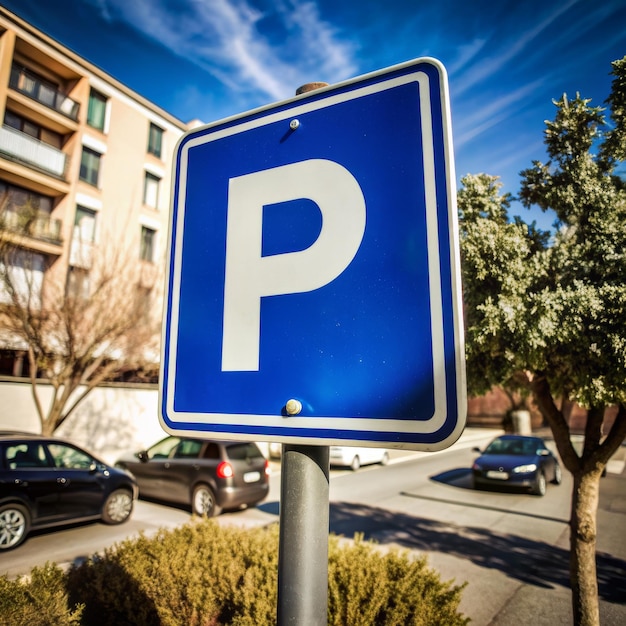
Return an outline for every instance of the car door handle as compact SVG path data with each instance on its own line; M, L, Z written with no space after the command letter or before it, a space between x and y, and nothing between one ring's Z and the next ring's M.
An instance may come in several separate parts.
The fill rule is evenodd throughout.
M168 462L167 462L164 464L164 468L167 469L171 468L170 467L170 463Z
M14 480L14 484L18 486L25 487L29 486L28 485L28 482L18 478Z
M57 478L57 484L65 485L69 483L69 482L66 478L62 477Z

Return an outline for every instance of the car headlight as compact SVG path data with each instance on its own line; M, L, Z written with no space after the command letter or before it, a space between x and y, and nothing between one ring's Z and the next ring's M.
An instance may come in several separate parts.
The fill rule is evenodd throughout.
M523 465L513 468L512 472L515 473L529 473L533 472L537 470L537 465L535 464L526 464L528 465Z

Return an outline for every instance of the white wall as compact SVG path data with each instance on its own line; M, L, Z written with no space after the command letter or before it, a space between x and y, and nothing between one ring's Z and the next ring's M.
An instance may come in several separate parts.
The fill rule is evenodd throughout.
M55 434L69 439L86 448L107 462L114 462L122 452L130 450L135 451L145 448L165 436L158 419L158 393L156 388L101 387L93 390ZM39 433L41 429L32 395L30 382L0 382L0 430L15 430ZM52 395L52 386L42 383L38 387L44 405L50 402Z
M158 390L154 388L100 387L90 392L55 435L66 438L87 449L106 462L113 463L123 452L143 450L166 436L158 420ZM41 429L32 395L30 382L12 382L0 381L0 430L13 430L40 433ZM40 382L38 389L44 405L49 404L52 397L52 386ZM268 442L259 442L259 446L264 455L269 456Z

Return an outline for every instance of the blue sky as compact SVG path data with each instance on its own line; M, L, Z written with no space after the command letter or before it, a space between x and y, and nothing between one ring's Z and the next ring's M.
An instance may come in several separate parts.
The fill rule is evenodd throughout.
M403 0L0 0L0 3L184 121L198 118L207 123L293 96L298 85L319 80L334 83L425 55L443 61L449 76L457 176L482 172L500 176L505 190L515 194L519 188L519 171L530 166L533 159L545 159L543 144L544 120L554 118L553 99L578 92L600 106L610 92L610 62L626 55L626 0L438 0L434 2ZM551 217L516 205L513 212L548 229Z

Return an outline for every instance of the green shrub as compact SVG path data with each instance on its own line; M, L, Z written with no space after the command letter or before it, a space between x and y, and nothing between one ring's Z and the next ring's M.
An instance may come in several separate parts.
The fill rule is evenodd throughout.
M32 570L29 579L9 580L7 576L0 577L0 624L8 626L67 626L81 624L81 615L83 608L80 604L72 609L68 609L68 595L66 591L66 580L63 571L55 565L47 563L42 567L37 567Z
M52 566L33 570L30 583L0 579L0 625L26 626L78 624L94 626L115 624L133 626L261 626L275 624L277 604L278 546L278 525L248 530L221 526L211 519L193 522L172 531L163 530L151 539L143 536L123 542L64 573ZM442 583L438 575L426 567L426 560L396 551L385 552L358 537L351 543L331 536L329 551L329 589L328 622L331 626L462 625L468 622L458 611L462 587Z
M103 557L86 562L68 572L68 583L72 601L80 601L86 604L84 623L93 626L114 624L131 624L139 626L209 626L223 624L250 626L274 623L276 614L278 532L275 527L243 531L235 527L224 528L210 520L189 524L172 531L161 530L155 537L128 540L105 552Z
M469 620L457 612L464 586L454 586L450 583L443 583L436 572L427 568L426 557L412 557L409 552L394 550L384 552L374 544L365 542L357 535L353 543L348 545L331 536L329 551L329 601L328 626L355 626L359 625L384 626L453 626L467 624Z

